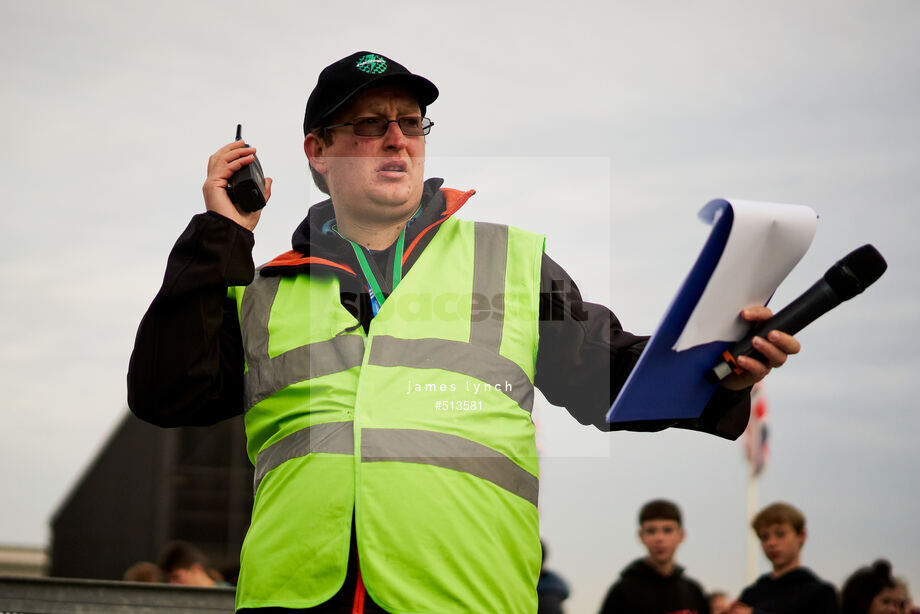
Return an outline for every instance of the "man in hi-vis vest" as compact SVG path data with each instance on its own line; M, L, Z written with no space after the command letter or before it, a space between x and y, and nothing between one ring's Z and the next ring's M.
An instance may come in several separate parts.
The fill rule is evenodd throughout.
M517 228L465 221L456 214L474 192L442 187L442 179L424 179L425 137L434 125L425 114L439 94L434 84L383 55L360 51L323 69L306 105L304 148L315 182L331 198L312 207L293 235L292 249L255 271L251 252L261 211L247 213L230 202L226 188L232 173L253 162L255 150L239 141L221 147L210 159L203 189L206 212L194 216L169 256L164 283L140 325L128 377L130 407L140 418L161 426L204 425L244 413L249 456L255 467L253 518L243 546L236 601L238 612L272 608L314 612L471 613L535 613L541 553L538 526L538 469L531 412L535 387L582 423L610 430L604 416L647 341L624 331L608 308L584 302L571 278L543 252L544 237ZM738 358L746 373L727 378L699 419L679 423L631 425L641 431L680 426L735 439L744 429L749 413L749 386L800 348L794 338L776 332L757 347L768 363ZM769 309L746 309L744 317L753 321L768 318Z

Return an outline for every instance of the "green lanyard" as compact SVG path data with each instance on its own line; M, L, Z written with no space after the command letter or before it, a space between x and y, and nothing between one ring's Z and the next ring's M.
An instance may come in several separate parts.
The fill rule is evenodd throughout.
M370 267L366 257L362 248L353 241L349 240L364 275L369 285L369 288L373 314L375 316L384 303L385 298L377 279ZM405 232L405 225L400 233L396 246L394 257L394 265L392 287L394 291L401 279L403 251Z

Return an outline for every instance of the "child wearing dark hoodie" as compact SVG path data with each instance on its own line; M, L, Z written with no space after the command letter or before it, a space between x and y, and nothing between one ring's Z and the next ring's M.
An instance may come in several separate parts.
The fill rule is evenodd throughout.
M752 521L752 527L760 540L765 555L773 567L772 572L763 575L752 585L743 590L738 601L731 606L728 614L837 614L839 607L835 588L801 565L800 560L801 550L806 539L805 517L802 512L787 503L774 503L760 511Z
M677 565L674 559L678 547L685 537L680 510L675 503L664 500L655 500L644 504L639 515L639 538L647 550L647 556L633 562L622 571L620 577L608 592L601 609L600 614L710 614L708 600L699 584L683 575L683 568Z

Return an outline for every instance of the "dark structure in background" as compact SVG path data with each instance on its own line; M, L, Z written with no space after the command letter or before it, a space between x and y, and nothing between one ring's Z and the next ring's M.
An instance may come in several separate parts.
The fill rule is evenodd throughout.
M169 540L180 539L196 545L207 555L217 570L231 569L238 564L240 548L251 516L253 470L245 451L245 436L241 417L209 427L158 428L143 422L129 412L58 509L51 522L52 534L50 576L120 580L126 568L140 560L157 561L163 547Z

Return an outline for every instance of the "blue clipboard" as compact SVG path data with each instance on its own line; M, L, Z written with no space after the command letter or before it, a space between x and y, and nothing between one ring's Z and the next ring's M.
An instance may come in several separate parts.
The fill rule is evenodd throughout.
M732 342L718 341L677 352L672 349L704 291L723 253L730 234L734 216L732 206L725 206L715 223L708 239L658 329L652 337L607 415L607 421L611 423L644 420L698 418L718 385L709 383L704 376L717 362L720 355Z
M711 384L704 376L719 360L723 351L742 336L747 327L738 321L737 314L742 308L755 303L766 304L779 284L807 250L814 235L817 217L812 209L803 206L716 199L707 204L699 214L714 226L696 261L607 415L608 422L691 419L699 417L719 384ZM700 314L709 314L715 322L727 323L726 327L717 327L699 336ZM681 339L686 327L692 340ZM738 278L757 283L737 283ZM712 280L712 292L705 291Z

